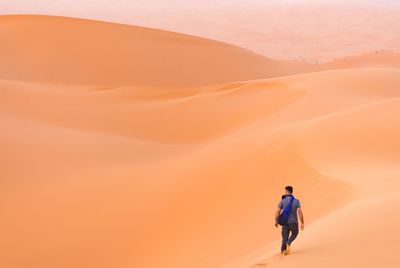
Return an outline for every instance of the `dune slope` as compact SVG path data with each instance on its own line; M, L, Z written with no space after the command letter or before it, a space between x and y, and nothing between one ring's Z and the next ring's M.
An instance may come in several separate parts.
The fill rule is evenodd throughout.
M350 248L357 247L361 232L376 232L369 236L366 251L385 257L388 265L396 263L396 256L378 249L384 241L396 249L395 240L382 237L375 224L358 228L359 219L371 220L383 203L391 203L384 213L396 210L396 190L388 194L387 187L397 185L398 163L398 106L400 71L393 69L348 69L297 75L288 77L215 85L185 90L142 87L121 87L104 89L97 87L4 81L0 83L1 100L0 111L2 134L0 141L2 182L1 213L5 219L1 223L1 266L10 267L249 267L255 264L282 265L293 262L307 264L314 255L313 263L320 265L328 258L336 258L332 265L341 263L351 254L340 245L346 244ZM277 256L275 245L280 236L271 219L284 184L292 184L302 202L307 219L307 228L293 247L293 255L284 260ZM366 264L360 252L354 255L351 264ZM398 214L391 214L390 221L398 221ZM353 224L344 224L349 216Z
M344 182L351 184L354 188L353 201L342 208L315 222L301 234L301 238L295 243L293 255L287 257L278 255L276 250L265 250L265 257L252 265L245 265L237 267L286 267L296 265L300 265L308 267L320 266L329 267L398 267L399 259L395 252L398 248L398 238L388 232L387 226L400 223L400 195L398 189L400 146L395 137L400 132L400 120L394 115L399 113L400 97L394 97L387 100L377 101L322 118L316 120L298 136L297 143L304 157L323 174L339 178ZM273 245L278 248L278 242Z
M192 36L148 28L73 18L50 16L27 15L0 16L0 59L0 79L45 82L81 84L108 86L135 85L190 86L261 78L298 73L315 70L313 66L305 64L271 60L247 50L228 44Z

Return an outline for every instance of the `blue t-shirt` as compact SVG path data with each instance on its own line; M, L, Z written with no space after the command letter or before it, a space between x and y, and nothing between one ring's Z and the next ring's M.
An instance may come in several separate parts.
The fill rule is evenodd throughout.
M288 220L288 223L298 223L297 212L297 208L301 207L300 206L300 202L299 200L295 198L293 201L292 206ZM278 208L282 209L288 205L290 204L291 199L290 195L286 195L282 196L285 197L279 202L278 207Z

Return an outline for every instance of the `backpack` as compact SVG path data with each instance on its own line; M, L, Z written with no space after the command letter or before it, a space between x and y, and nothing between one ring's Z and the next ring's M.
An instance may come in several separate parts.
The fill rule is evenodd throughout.
M278 224L284 226L282 225L287 225L289 217L291 211L292 205L294 198L294 196L291 196L291 199L289 203L286 207L284 207L281 213L278 218Z

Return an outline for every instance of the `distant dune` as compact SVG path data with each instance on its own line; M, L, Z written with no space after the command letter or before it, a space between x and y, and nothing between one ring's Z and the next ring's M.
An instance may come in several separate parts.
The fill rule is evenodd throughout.
M397 267L398 236L388 234L388 227L400 223L399 205L400 145L400 61L398 55L387 52L359 56L321 65L308 65L270 60L237 47L204 39L151 29L68 18L32 16L2 16L0 20L0 126L0 216L0 268L123 268L128 267L157 268L364 267ZM291 256L279 255L280 230L275 228L273 218L283 187L288 184L294 185L295 195L301 200L307 225L293 244Z
M271 60L247 50L227 44L202 38L154 29L65 17L24 15L0 16L0 30L2 36L0 40L0 78L4 79L45 82L83 84L109 86L132 85L193 86L270 77L304 72L316 68L306 64Z
M391 51L376 51L369 53L365 53L361 55L358 55L336 60L322 65L327 69L353 68L360 68L364 67L369 68L400 68L400 53L396 53Z

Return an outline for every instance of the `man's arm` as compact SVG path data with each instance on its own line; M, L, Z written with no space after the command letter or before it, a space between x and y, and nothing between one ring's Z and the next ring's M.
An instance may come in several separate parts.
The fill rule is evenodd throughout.
M278 208L277 212L276 210L275 219L275 227L278 227L278 218L280 214L282 209L280 208Z
M298 209L298 214L300 219L301 225L301 230L305 229L304 228L304 219L302 211L300 207Z

